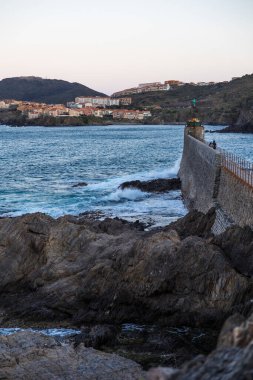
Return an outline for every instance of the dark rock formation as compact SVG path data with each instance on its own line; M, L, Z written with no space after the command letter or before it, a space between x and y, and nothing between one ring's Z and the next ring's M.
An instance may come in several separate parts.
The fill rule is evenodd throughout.
M253 371L253 320L252 315L249 319L242 322L242 316L234 315L226 322L222 330L218 341L218 345L216 350L206 357L201 355L188 362L181 369L167 368L157 368L150 370L147 376L147 380L219 380L241 380L252 379Z
M221 248L225 255L229 260L232 266L239 272L247 276L253 276L253 232L250 227L246 227L242 228L237 226L233 226L228 228L225 232L218 236L214 238L213 242Z
M55 379L78 380L120 380L138 380L142 378L143 372L140 366L136 363L132 361L113 354L103 353L90 348L85 348L82 344L75 348L74 346L66 343L62 344L53 338L30 332L19 332L9 336L0 336L0 378L8 380L16 379L25 380L32 380L37 379L44 380Z
M216 130L215 133L253 133L253 122L249 122L241 125L231 125L227 127L220 130Z
M168 226L163 229L167 230L176 230L182 239L191 236L207 237L212 236L211 229L214 223L215 219L215 209L213 208L208 211L207 215L202 213L196 210L194 210L187 214L187 215L172 223Z
M138 180L126 182L122 183L119 188L123 189L130 188L135 188L140 190L144 192L153 192L158 193L165 192L173 190L179 190L181 187L181 182L179 178L171 178L169 179L158 179L147 181L140 181Z
M250 298L251 280L246 278L233 269L218 246L198 236L185 237L184 227L180 233L182 222L178 222L180 235L176 232L177 224L173 228L156 231L141 231L140 226L117 220L93 221L89 219L66 216L56 220L46 215L37 213L20 217L0 219L0 289L1 321L3 325L13 320L30 322L49 321L53 322L64 321L72 325L81 325L87 323L114 323L133 322L162 323L171 325L208 326L220 324L236 306ZM200 214L197 224L201 218Z
M238 118L235 123L221 130L217 131L219 133L253 133L253 100L251 97L241 109Z
M74 188L79 187L84 187L88 185L86 182L80 182L76 184L75 183L72 187Z

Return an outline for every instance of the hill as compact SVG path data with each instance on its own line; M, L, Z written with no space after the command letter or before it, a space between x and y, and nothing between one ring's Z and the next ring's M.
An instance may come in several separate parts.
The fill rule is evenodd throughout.
M35 77L19 77L7 78L0 81L0 99L12 99L39 102L56 104L74 100L75 97L80 96L98 96L105 95L81 84L77 83L71 83L66 81L53 79L44 79L39 77Z
M196 86L188 84L168 91L160 92L154 92L132 95L133 107L139 108L144 107L149 108L154 116L152 122L162 123L179 122L185 122L191 115L191 100L196 97L199 113L199 117L207 124L220 124L236 126L240 129L247 125L247 131L253 131L253 73L228 82L224 82L203 86Z

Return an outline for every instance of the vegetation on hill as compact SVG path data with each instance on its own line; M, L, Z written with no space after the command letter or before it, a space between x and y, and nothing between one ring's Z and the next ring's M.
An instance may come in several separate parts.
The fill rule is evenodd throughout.
M247 131L253 131L253 73L228 82L219 83L212 85L200 86L196 86L188 84L181 87L175 88L169 91L159 92L155 92L133 95L133 107L139 108L146 107L150 109L153 115L151 122L160 123L183 122L192 116L191 101L194 97L197 101L199 116L205 124L219 124L236 126L236 128L243 129L247 124Z
M80 96L96 96L105 95L78 83L71 83L63 80L45 79L38 77L16 77L12 78L7 78L0 81L0 99L11 99L46 103L53 104L65 103L74 100L75 97Z

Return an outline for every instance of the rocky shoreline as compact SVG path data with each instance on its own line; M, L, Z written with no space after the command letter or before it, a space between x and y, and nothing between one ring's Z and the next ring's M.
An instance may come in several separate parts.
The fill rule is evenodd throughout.
M241 274L230 265L223 249L223 237L213 238L211 232L211 222L214 216L211 212L206 216L200 213L194 212L160 230L146 231L141 223L131 223L118 219L93 220L85 217L66 216L56 219L39 213L12 218L0 218L1 260L0 264L2 276L0 282L1 318L3 323L10 318L20 318L24 321L66 321L71 326L79 326L85 323L150 323L154 322L174 326L207 326L221 324L228 314L247 293L251 283L249 279ZM237 229L237 238L244 231Z
M67 116L59 118L49 116L41 117L37 119L28 119L18 111L8 110L6 111L0 110L0 125L6 125L12 127L37 127L35 126L44 127L70 127L81 126L85 127L90 126L99 126L122 125L184 125L185 121L176 121L154 117L143 121L136 121L131 120L125 121L120 120L104 119L92 117L73 117ZM239 122L216 132L221 133L253 133L253 126L252 121L246 123L239 120ZM226 123L218 122L209 122L208 125L226 125Z
M60 364L61 377L72 379L87 378L88 371L80 377L77 367L87 353L83 347L93 347L110 353L115 352L139 362L145 369L158 365L165 365L184 369L166 370L160 369L146 374L141 367L133 362L124 362L125 369L118 378L125 379L137 379L147 376L153 379L175 379L164 373L173 373L176 379L184 379L190 367L184 364L188 360L197 360L196 369L209 364L209 357L204 356L215 348L216 337L224 321L235 313L240 313L243 321L252 313L252 300L253 288L252 275L253 233L251 229L234 226L219 236L213 236L211 229L215 218L215 211L211 209L207 215L194 211L165 227L147 231L142 223L132 223L116 218L107 218L101 221L88 215L73 216L69 215L56 219L41 213L29 214L12 218L0 218L0 266L2 275L0 279L0 318L2 327L37 326L60 326L81 328L82 334L65 343L55 343L50 340L52 346L48 352L44 350L42 356L50 361L54 355L61 355L62 344L67 345L70 357L75 357L71 378L64 364ZM6 355L7 346L16 345L9 349L8 354L11 359L25 337L19 332L12 337L0 337L1 355ZM29 351L38 350L44 340L28 334L25 339ZM15 364L0 369L9 378L15 378L23 366ZM123 324L137 326L135 331L121 333ZM29 369L36 364L37 359L25 359ZM52 361L48 365L53 377L56 362ZM101 373L96 379L108 379L102 375L103 367L101 363ZM92 351L92 355L104 355ZM213 355L220 355L215 350ZM201 354L201 359L194 359Z

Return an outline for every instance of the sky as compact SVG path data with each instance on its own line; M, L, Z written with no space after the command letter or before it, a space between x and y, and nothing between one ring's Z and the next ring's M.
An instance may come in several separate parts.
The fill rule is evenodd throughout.
M146 82L161 81L176 79L188 82L229 80L233 77L253 73L253 0L71 0L0 0L0 79L16 76L39 76L45 78L66 80L81 83L96 90L108 94Z

